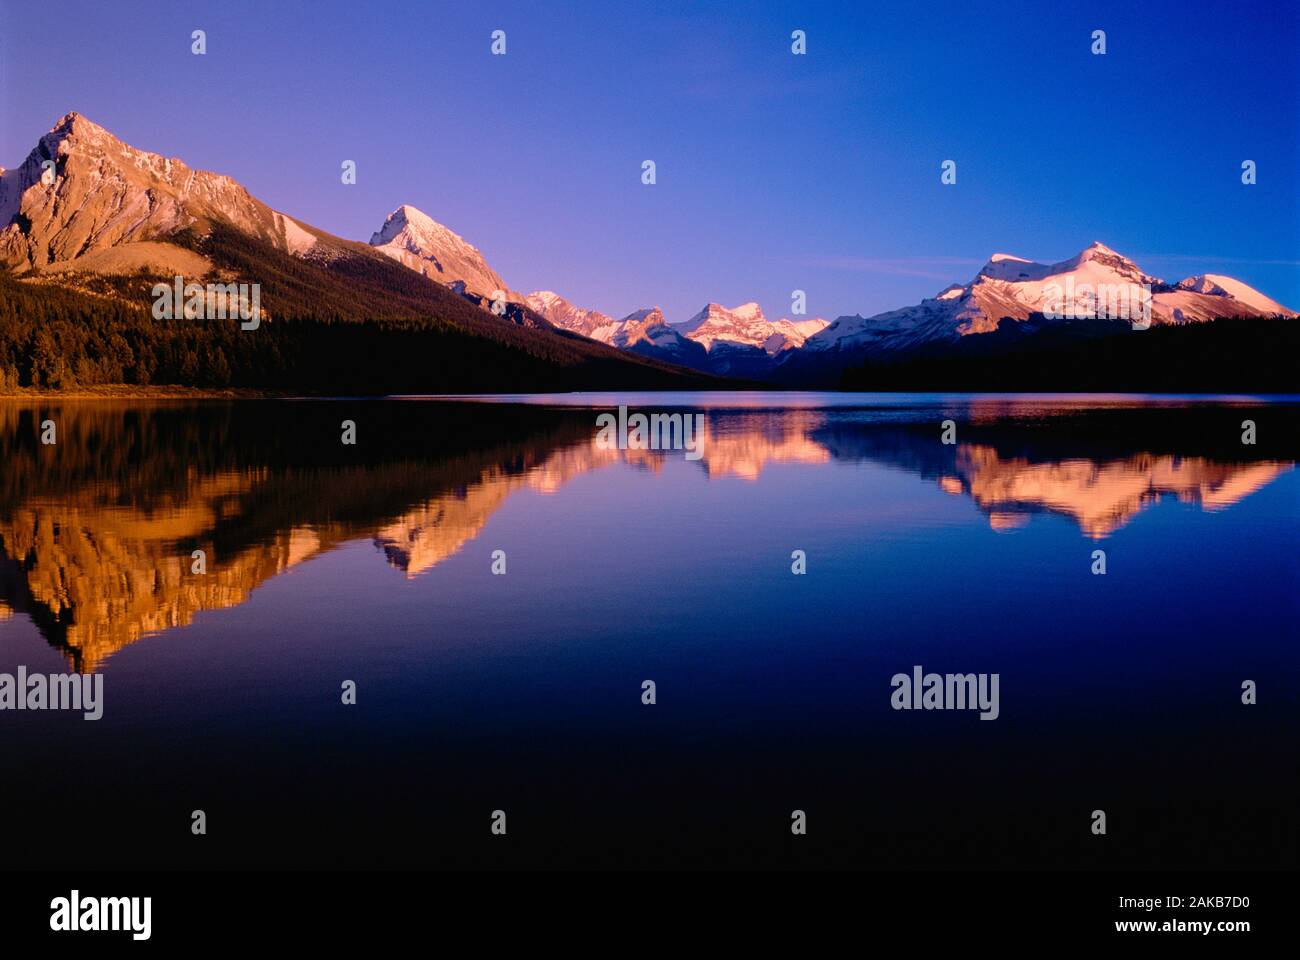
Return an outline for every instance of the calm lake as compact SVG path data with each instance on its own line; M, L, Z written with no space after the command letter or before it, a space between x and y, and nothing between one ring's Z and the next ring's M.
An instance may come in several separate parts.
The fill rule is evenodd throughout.
M336 865L446 866L1285 867L1294 864L1300 700L1300 398L801 394L616 394L462 399L0 403L0 673L101 672L103 718L56 710L0 710L0 810L8 827L0 858L7 866ZM595 418L618 408L702 415L699 455L603 446ZM892 677L924 672L999 675L997 719L971 709L894 710ZM191 834L193 810L205 811L207 835ZM792 811L805 811L807 835L792 834ZM495 810L507 814L507 835L490 832ZM1106 835L1093 835L1093 810L1106 811ZM343 420L354 421L356 444L341 443ZM58 441L40 442L47 419Z

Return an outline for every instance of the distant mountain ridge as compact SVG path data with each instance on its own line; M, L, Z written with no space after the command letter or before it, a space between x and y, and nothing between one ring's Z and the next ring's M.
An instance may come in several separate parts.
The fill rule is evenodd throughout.
M744 345L761 349L770 355L775 355L785 350L801 347L808 338L828 326L828 322L819 318L796 321L784 319L769 322L756 302L749 302L734 308L727 308L715 303L709 303L697 314L677 328L683 335L698 342L708 350L716 343Z
M554 325L608 344L714 373L744 377L761 376L771 368L774 357L787 350L800 348L811 335L827 327L828 322L819 318L796 321L785 319L769 322L757 303L750 302L731 309L712 302L687 321L670 325L658 306L637 311L618 321L601 312L578 307L552 291L540 291L525 298L530 306Z
M819 319L769 321L755 301L731 309L711 302L687 321L670 325L655 307L653 323L642 310L620 321L598 311L579 307L550 290L528 295L527 302L554 325L609 344L723 375L762 379L824 381L865 360L896 361L957 348L966 339L994 333L980 346L991 349L1050 330L1054 337L1090 336L1116 332L1117 320L1136 328L1193 323L1232 317L1298 317L1295 312L1240 281L1217 274L1193 276L1172 284L1146 273L1135 262L1097 241L1075 256L1050 265L1003 253L995 253L968 284L955 283L917 305L871 316L841 316L832 323Z
M1136 263L1096 241L1074 257L1049 265L1006 254L995 254L970 283L952 286L918 305L868 317L844 316L810 339L805 345L809 351L835 350L883 356L905 354L921 348L954 343L962 337L995 332L1007 319L1022 324L1034 318L1049 322L1108 317L1111 299L1123 299L1129 315L1118 319L1140 319L1142 300L1148 292L1151 325L1202 321L1226 316L1298 315L1242 283L1230 280L1227 287L1192 276L1173 286L1141 270Z

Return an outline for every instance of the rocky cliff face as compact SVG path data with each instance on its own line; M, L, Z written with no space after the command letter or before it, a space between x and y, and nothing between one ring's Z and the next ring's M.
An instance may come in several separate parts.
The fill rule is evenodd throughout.
M499 291L506 294L506 299L518 301L523 298L511 292L505 282L488 264L478 249L456 233L413 206L402 205L387 217L381 229L373 234L369 242L372 247L413 270L460 292L468 292L489 300Z
M608 315L596 310L579 307L553 291L536 291L525 298L526 304L556 327L574 332L603 343L612 343L612 338L622 325Z
M139 241L164 241L187 229L204 233L213 220L221 220L291 253L304 254L318 243L317 234L253 197L246 189L229 177L190 168L179 160L132 148L78 113L68 113L41 139L21 166L0 175L0 264L19 274Z

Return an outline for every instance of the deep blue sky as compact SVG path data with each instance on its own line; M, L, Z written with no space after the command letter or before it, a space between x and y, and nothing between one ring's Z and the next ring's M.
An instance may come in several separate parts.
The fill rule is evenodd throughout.
M807 290L810 315L866 314L905 305L969 277L997 250L1051 262L1100 239L1167 280L1205 271L1231 274L1300 309L1300 17L1296 3L653 3L73 2L48 5L0 0L0 164L15 165L62 113L78 110L134 145L233 176L273 206L341 236L366 240L395 206L410 202L467 237L516 290L549 289L617 316L656 303L678 322L710 300L732 305L755 298L772 317L789 314L791 289ZM808 55L792 56L789 36L796 27L808 32ZM490 56L489 34L507 30L508 55ZM340 185L339 164L358 161L358 185ZM958 161L958 185L940 185L940 163ZM207 30L208 55L191 56L189 35ZM1243 159L1258 162L1258 185L1240 185ZM1107 55L1090 55L1093 29L1107 31ZM645 158L659 165L655 187L639 183Z

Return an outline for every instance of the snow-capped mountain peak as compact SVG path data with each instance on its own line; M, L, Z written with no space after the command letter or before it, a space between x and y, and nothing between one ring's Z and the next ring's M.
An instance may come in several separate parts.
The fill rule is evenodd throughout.
M668 324L660 308L656 306L635 311L619 322L618 328L609 341L612 345L625 349L631 349L639 346L649 349L665 350L674 354L682 353L690 344L678 331Z
M1081 256L1089 257L1094 256L1102 256L1118 257L1122 256L1104 244L1100 241L1093 241L1081 254Z
M1050 268L1046 265L1031 261L1021 257L1004 253L995 253L979 272L978 276L994 279L1016 281L1042 278Z
M686 322L676 325L675 329L689 339L711 352L718 346L729 348L755 348L771 355L802 346L807 339L827 326L827 321L819 318L795 321L783 318L774 322L767 319L758 303L748 302L731 309L712 302Z
M611 317L599 311L586 309L576 306L554 291L537 291L524 298L526 304L556 327L572 331L605 343L610 343L620 324Z
M1177 288L1218 296L1225 296L1265 314L1295 315L1291 310L1244 283L1228 276L1213 274L1188 277L1177 284Z
M1215 274L1189 278L1172 287L1143 271L1134 261L1096 241L1071 258L1049 265L1008 254L995 254L970 283L952 285L921 304L865 318L858 316L840 317L825 330L809 338L804 349L813 353L830 350L898 355L925 348L955 344L964 337L997 331L1010 321L1010 332L1038 330L1043 324L1089 320L1147 321L1155 325L1208 320L1226 316L1297 315L1242 282Z
M638 310L618 321L601 311L579 307L553 291L537 291L524 298L527 305L555 326L622 349L638 348L643 351L666 351L672 354L678 354L691 345L667 323L659 307Z
M747 301L732 310L712 301L690 319L676 327L679 333L698 343L707 350L711 350L716 341L760 347L773 332L757 303Z
M1095 241L1073 258L1054 265L1051 270L1052 274L1066 273L1079 270L1090 264L1099 270L1109 271L1130 281L1138 283L1160 282L1155 278L1147 275L1130 259Z
M724 323L741 324L755 320L764 320L761 308L757 303L751 301L730 309L712 301L690 319L678 325L683 333L710 323Z
M479 250L458 234L412 205L404 204L389 214L381 228L372 235L369 244L386 255L446 286L462 285L465 290L489 298L497 291L512 293L504 281L488 264Z
M557 293L553 291L546 290L542 291L537 291L527 296L530 301L535 300L539 305L548 306L562 302L567 302Z

